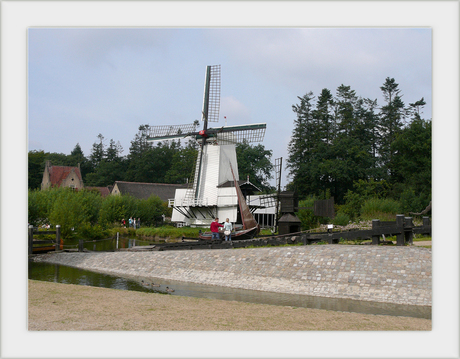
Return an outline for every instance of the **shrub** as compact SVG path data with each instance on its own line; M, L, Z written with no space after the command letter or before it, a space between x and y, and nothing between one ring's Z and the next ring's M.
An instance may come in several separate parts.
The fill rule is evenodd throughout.
M86 215L83 206L75 192L69 188L65 188L58 191L58 195L52 207L49 217L50 220L53 225L61 225L62 238L68 238L73 236L73 230L76 229L86 221Z
M120 224L122 219L125 219L128 226L128 219L131 217L138 217L137 201L134 197L127 195L112 195L105 198L102 203L100 211L99 220L101 225L106 226Z
M138 212L136 218L141 218L141 224L149 226L162 221L162 215L164 211L163 201L157 196L151 196L145 200L140 200L138 204Z
M377 219L390 220L394 220L396 214L401 213L401 204L393 199L387 199L371 198L365 201L361 209L361 218L365 220Z
M83 223L83 224L79 226L77 235L80 238L91 240L96 239L101 239L110 237L110 232L99 225L96 225L92 226L91 224L87 223Z
M335 225L341 226L345 226L350 222L350 218L346 213L340 212L336 214L336 216L332 222Z
M354 220L360 217L361 213L361 208L363 205L364 201L364 197L350 190L348 190L348 191L344 197L345 201L345 204L341 206L341 212L344 214L349 216L351 220Z
M306 230L318 227L320 223L320 218L317 216L315 216L313 210L308 208L313 208L314 206L315 197L310 197L305 200L299 201L299 207L304 207L304 209L300 209L297 215L301 222L301 226L302 230Z

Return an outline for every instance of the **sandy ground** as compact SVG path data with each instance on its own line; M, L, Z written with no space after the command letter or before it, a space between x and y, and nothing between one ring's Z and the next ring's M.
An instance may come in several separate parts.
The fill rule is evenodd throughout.
M422 331L431 330L431 320L426 319L338 312L315 309L278 306L176 296L102 288L29 280L29 289L28 293L29 313L28 325L29 330L38 331L50 330L55 331L93 330L108 331L116 330L125 331L287 331L354 331L358 330L375 331Z

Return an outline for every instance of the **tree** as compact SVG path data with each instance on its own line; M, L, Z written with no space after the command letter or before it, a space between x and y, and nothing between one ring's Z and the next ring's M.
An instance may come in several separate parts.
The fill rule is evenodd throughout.
M402 130L397 136L391 147L394 153L393 164L393 174L392 183L403 183L402 189L412 188L416 196L424 195L427 200L431 197L431 189L432 185L431 178L431 161L432 153L431 136L432 126L431 121L416 119L410 123L410 125Z
M421 119L420 115L420 111L426 104L423 97L422 98L414 103L409 103L409 105L411 108L413 115L415 119Z
M145 162L147 162L148 164L149 156L145 154L151 149L152 145L148 140L147 142L149 125L148 124L139 126L138 132L133 140L129 149L129 153L127 157L128 164L125 176L125 181L141 182L140 178L143 178L142 172L146 167ZM143 182L149 182L148 180Z
M379 151L381 166L387 168L386 177L391 177L392 173L392 161L394 153L391 149L391 144L395 139L397 135L402 129L407 111L400 95L399 85L396 83L394 78L387 77L384 83L380 88L387 104L381 108L379 129L380 133L380 142Z
M81 173L84 183L86 183L86 175L92 171L92 166L89 160L85 157L80 145L78 142L68 157L69 165L74 167L78 166L79 163L80 165L80 169Z
M98 163L93 172L89 173L86 177L86 185L91 186L99 186L97 187L112 185L115 181L119 181L123 179L123 174L125 171L126 164L124 159L121 155L123 149L120 144L120 142L115 143L114 139L110 139L109 145L103 152L102 156L98 153L97 155ZM98 146L103 142L102 141L98 144L93 145L97 152L103 147Z
M288 145L288 153L287 166L289 173L293 178L292 183L288 185L290 190L297 190L301 197L313 191L315 186L312 184L315 174L311 170L313 166L311 166L313 158L313 150L315 146L315 142L313 114L313 106L312 102L314 99L313 92L310 91L303 96L298 98L300 103L292 106L292 110L296 115L294 122L294 127L291 139Z
M260 144L253 146L246 141L241 142L236 145L236 152L240 179L244 179L248 177L252 183L263 191L267 191L271 189L271 187L268 182L273 176L273 165L271 162L272 150L266 150L264 146Z
M179 184L186 183L193 176L196 164L198 153L196 142L190 140L187 145L183 148L175 152L172 159L170 168L167 172L165 176L165 183Z
M45 165L45 161L47 154L43 151L38 151L34 150L28 152L28 189L41 189L41 184L43 177L43 173Z
M105 147L104 142L104 138L102 134L100 134L96 137L100 140L97 142L93 143L91 153L89 157L93 169L96 169L102 161L104 157L104 149Z

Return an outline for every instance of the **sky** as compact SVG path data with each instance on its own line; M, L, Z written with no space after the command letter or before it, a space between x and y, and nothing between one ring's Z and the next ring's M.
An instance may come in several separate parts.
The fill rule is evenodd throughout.
M288 156L288 146L294 126L295 115L291 107L299 103L298 97L312 91L316 97L325 87L334 94L340 85L350 86L359 97L375 99L381 107L385 103L380 88L388 76L396 80L406 105L424 98L426 104L421 118L431 119L432 57L432 30L428 28L393 27L389 28L204 28L95 28L30 27L28 33L28 149L69 154L79 142L85 156L89 156L99 134L103 134L107 146L111 138L122 145L126 156L140 125L188 124L201 118L206 65L221 65L221 97L220 120L215 126L260 123L267 123L267 128L263 144L266 150L272 150L272 163L277 158L283 157L282 187L289 181L285 166Z

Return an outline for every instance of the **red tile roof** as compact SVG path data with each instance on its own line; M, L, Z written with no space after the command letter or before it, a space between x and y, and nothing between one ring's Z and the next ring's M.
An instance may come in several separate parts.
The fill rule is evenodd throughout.
M49 169L50 177L50 181L53 186L60 186L63 180L65 180L68 176L73 169L81 182L82 178L80 171L78 167L62 166L50 166Z

